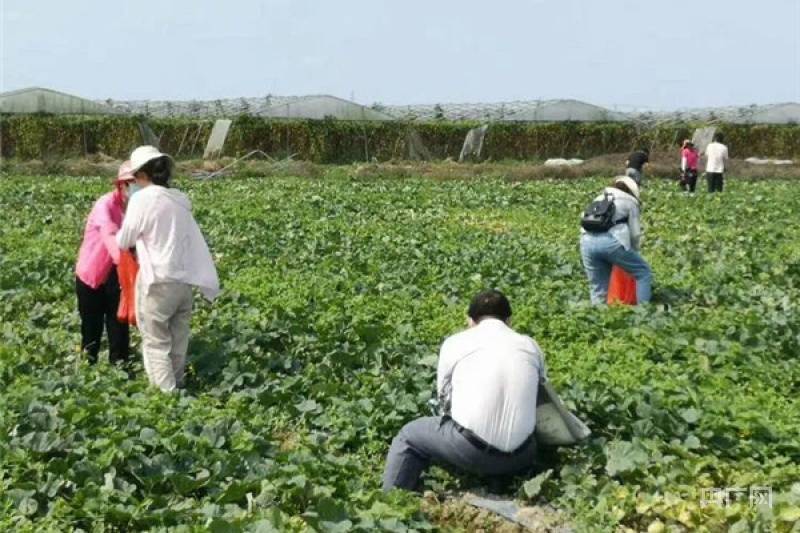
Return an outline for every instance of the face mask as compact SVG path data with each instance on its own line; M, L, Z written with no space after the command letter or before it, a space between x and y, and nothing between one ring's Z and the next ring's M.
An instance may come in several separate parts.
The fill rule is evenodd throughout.
M128 198L130 199L134 194L140 190L141 190L141 187L135 182L128 185Z

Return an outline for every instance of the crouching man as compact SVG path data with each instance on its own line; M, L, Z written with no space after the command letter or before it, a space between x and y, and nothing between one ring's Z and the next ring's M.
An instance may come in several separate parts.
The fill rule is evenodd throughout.
M517 333L510 327L512 311L508 299L499 291L489 290L480 293L472 300L468 312L468 329L448 338L441 347L437 375L437 391L444 416L422 417L406 424L392 442L388 455L383 480L383 489L387 491L394 487L413 491L419 488L421 474L433 462L479 475L492 476L514 474L534 466L537 450L534 434L539 377L545 373L543 357L538 345L529 337Z

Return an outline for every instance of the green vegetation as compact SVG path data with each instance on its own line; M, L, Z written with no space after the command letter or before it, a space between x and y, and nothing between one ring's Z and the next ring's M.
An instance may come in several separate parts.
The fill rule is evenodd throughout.
M434 159L458 158L467 131L479 123L438 121L414 123L395 121L366 122L335 120L280 120L241 116L236 118L224 149L224 155L235 156L259 149L276 158L292 156L300 160L331 164L371 161L403 160L409 158L409 129L415 130ZM484 144L483 157L494 161L543 159L553 157L573 157L588 158L611 153L622 153L646 144L653 150L676 151L683 139L691 136L696 123L669 123L650 128L631 123L528 123L496 122L491 125ZM0 144L3 156L26 160L85 156L101 152L112 157L125 158L141 141L138 126L140 118L128 116L97 117L85 116L0 116ZM787 158L800 157L800 125L751 125L721 124L718 129L725 134L733 157L745 158L750 156ZM161 136L161 148L179 158L200 157L213 125L213 120L184 118L166 119L148 119L155 132Z
M138 359L133 377L106 365L90 367L81 361L72 269L84 221L92 202L108 187L105 179L13 176L0 179L0 427L0 531L124 530L181 526L185 531L394 530L471 527L459 521L442 524L421 510L417 496L378 492L388 442L403 423L425 412L433 391L436 356L441 340L463 326L466 304L475 291L491 285L503 289L512 300L516 328L535 337L545 352L552 379L566 401L594 429L593 439L582 447L559 450L559 465L532 482L533 474L510 482L509 490L521 497L555 502L581 530L606 531L622 526L640 530L720 531L789 531L800 519L800 365L800 247L800 185L793 182L737 182L732 178L724 195L684 197L672 183L654 182L644 192L645 253L655 271L654 304L641 308L591 309L577 249L578 214L604 180L512 182L493 180L234 178L210 182L182 181L217 260L224 293L213 306L197 301L187 391L170 396L148 389ZM772 486L773 507L751 507L746 500L728 507L700 506L702 488ZM472 482L434 469L426 484L436 491L465 488Z

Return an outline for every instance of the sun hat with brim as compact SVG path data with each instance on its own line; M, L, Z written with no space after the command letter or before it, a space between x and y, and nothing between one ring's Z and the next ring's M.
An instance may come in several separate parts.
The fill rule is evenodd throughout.
M134 173L140 170L148 162L161 157L167 157L172 165L173 159L167 154L162 153L154 146L145 145L137 148L132 152L130 157L131 167L131 172Z
M632 178L625 176L615 178L614 184L622 184L626 186L626 187L636 199L638 202L640 199L640 194L639 187L635 181Z
M117 182L122 182L135 180L135 176L133 175L132 170L131 161L127 160L120 165L117 176L115 180Z

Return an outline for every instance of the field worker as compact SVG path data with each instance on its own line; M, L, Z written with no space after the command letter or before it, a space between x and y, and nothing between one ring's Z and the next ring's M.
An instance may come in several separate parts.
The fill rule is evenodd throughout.
M583 264L590 284L590 295L592 303L596 305L606 302L612 267L616 264L636 279L637 304L645 303L650 300L651 294L652 273L649 265L639 253L642 234L640 223L640 191L635 181L629 177L617 177L611 187L607 187L590 205L584 214L581 231L580 246Z
M114 190L105 194L96 201L87 219L76 265L76 289L79 313L81 318L81 350L87 354L89 363L97 363L104 324L108 335L110 363L126 362L129 355L129 325L116 320L120 297L120 288L116 266L120 259L120 250L114 237L122 224L125 210L134 182L130 162L126 161L119 168L114 184Z
M144 366L150 382L164 391L171 391L182 386L188 346L192 308L192 286L196 286L208 300L213 300L220 291L216 269L204 238L192 214L190 201L185 194L169 186L173 168L173 160L153 146L141 146L131 153L131 168L140 189L132 195L124 222L117 236L117 243L123 250L135 245L139 264L135 300L137 322L142 335L142 346Z
M708 193L723 192L723 178L728 159L728 150L727 146L723 144L724 138L721 133L716 133L713 137L712 141L708 146L705 153L707 158L706 167L706 176L708 184Z
M649 148L642 148L631 153L626 161L626 175L634 180L638 187L642 185L644 177L644 170L649 161Z
M534 435L539 377L545 373L543 357L538 345L529 337L517 333L510 327L512 311L508 299L499 291L487 290L474 297L468 309L468 329L446 339L441 348L437 374L437 390L443 415L423 417L407 423L395 437L389 450L383 480L383 489L401 488L408 490L419 490L420 476L432 462L480 475L491 476L513 474L534 467L537 451Z
M694 195L698 174L699 154L691 140L684 140L681 152L681 186L684 191Z

